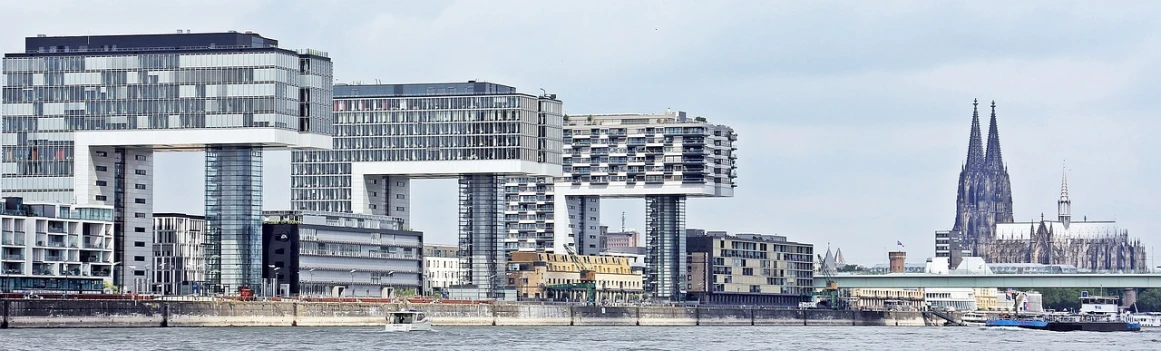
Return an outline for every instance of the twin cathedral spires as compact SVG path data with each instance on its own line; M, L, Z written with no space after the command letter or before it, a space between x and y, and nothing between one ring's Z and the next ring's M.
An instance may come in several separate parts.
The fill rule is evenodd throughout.
M994 237L995 223L1013 223L1011 187L1007 169L1003 162L999 138L995 102L991 103L991 114L986 151L984 147L979 120L978 99L973 104L972 122L967 157L960 174L957 198L957 214L953 231L957 248L972 256L986 256L986 246Z

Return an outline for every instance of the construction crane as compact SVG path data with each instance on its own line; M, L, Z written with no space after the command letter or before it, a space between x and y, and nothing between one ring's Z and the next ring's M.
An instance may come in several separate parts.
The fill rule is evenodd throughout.
M819 262L823 262L820 268L820 272L826 280L826 285L822 290L815 293L815 296L819 298L820 302L825 299L831 309L839 309L838 287L834 277L836 267L828 267L824 259L821 255L818 255Z
M575 263L579 271L579 278L578 283L549 285L545 286L545 290L551 290L567 292L576 291L584 291L587 303L590 305L596 305L596 281L595 272L587 267L576 253L572 246L566 245L565 247L570 260Z

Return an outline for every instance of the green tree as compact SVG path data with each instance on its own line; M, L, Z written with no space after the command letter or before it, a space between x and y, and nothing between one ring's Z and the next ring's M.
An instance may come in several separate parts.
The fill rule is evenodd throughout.
M1137 310L1141 312L1161 312L1161 289L1138 289L1137 298Z

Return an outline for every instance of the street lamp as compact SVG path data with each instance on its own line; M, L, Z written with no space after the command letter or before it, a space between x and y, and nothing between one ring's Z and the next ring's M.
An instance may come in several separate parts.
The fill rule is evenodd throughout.
M264 279L264 281L263 286L264 284L263 290L266 290L266 291L264 295L267 296L271 296L270 291L271 290L267 290L268 285L269 286L271 286L274 284L266 285L270 278L266 278L268 279ZM271 268L272 273L275 267L276 266L272 264L267 266L269 267L267 268ZM273 274L270 275L273 276Z
M315 268L311 268L307 271L309 272L310 280L311 281L309 286L310 286L309 296L313 296L315 291L315 285L313 277L313 273L315 270Z
M352 269L350 270L351 276L351 283L347 290L348 290L348 297L352 296L354 295L355 275L356 269Z

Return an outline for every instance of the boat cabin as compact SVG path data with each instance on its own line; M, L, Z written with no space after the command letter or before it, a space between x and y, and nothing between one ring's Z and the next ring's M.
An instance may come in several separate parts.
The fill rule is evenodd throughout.
M403 311L399 312L393 312L387 317L390 324L411 324L417 321L421 321L426 319L425 313L414 311Z

